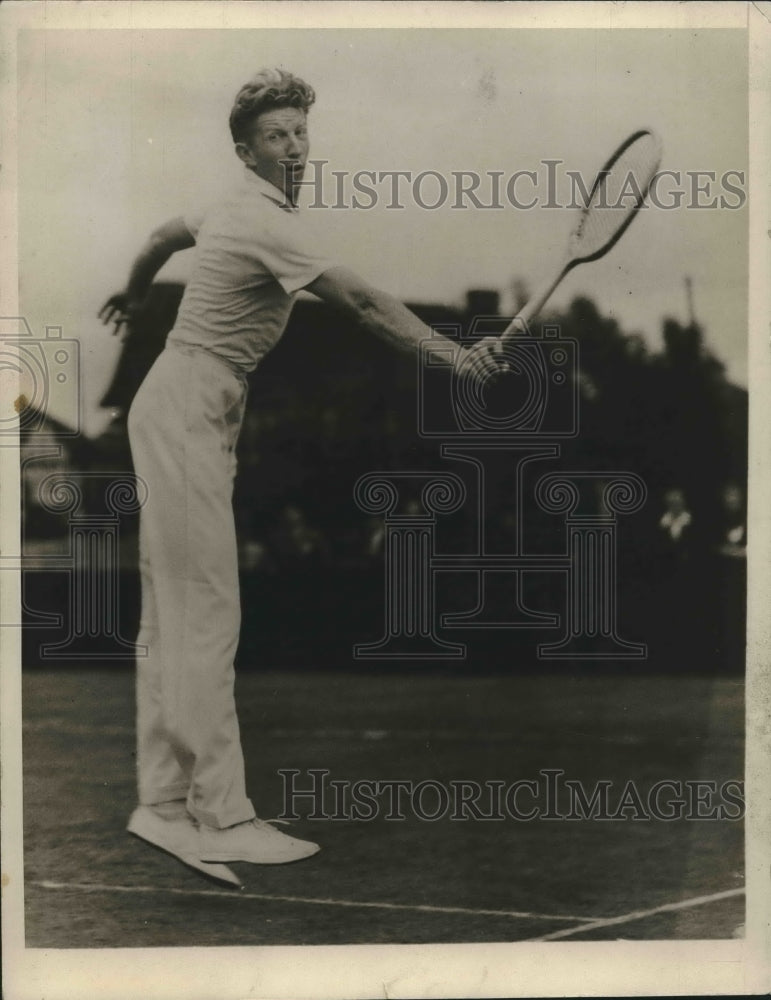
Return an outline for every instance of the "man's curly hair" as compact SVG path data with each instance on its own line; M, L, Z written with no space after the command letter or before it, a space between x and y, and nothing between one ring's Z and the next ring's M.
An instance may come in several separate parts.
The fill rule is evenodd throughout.
M277 68L261 70L247 83L241 88L236 96L229 120L231 134L235 144L248 139L250 126L256 117L263 112L277 108L293 107L307 112L315 100L315 93L312 87L299 78L286 71Z

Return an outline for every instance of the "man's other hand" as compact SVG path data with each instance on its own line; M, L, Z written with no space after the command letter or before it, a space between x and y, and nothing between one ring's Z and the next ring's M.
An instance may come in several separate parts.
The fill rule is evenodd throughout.
M98 314L104 325L114 324L113 335L120 333L121 329L132 321L136 317L141 304L130 298L126 292L113 294L103 305Z

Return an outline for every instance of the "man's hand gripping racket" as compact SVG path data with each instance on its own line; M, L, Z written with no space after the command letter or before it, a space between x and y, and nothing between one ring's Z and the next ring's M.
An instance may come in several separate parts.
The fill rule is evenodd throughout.
M507 370L505 350L516 338L529 333L529 323L542 309L554 291L568 273L579 264L599 259L613 247L629 226L644 202L660 163L661 143L656 133L647 128L635 132L622 143L598 173L584 205L580 209L563 258L499 338L488 337L474 345L458 362L458 372L461 376L467 371L476 378L497 368L498 372Z

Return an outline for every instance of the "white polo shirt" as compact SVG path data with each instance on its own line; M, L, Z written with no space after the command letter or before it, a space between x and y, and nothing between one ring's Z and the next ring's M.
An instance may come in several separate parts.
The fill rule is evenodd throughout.
M288 204L282 191L246 168L244 181L232 196L198 215L184 218L197 243L196 258L169 341L205 348L243 371L251 371L277 342L287 323L295 293L336 264L319 247L319 234L295 208Z

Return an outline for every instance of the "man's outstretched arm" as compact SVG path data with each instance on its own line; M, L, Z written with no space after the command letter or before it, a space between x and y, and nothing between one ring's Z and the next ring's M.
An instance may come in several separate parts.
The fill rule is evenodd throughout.
M98 313L105 324L115 323L115 334L132 316L143 302L156 275L174 252L195 246L195 239L181 217L171 220L154 231L148 239L133 263L125 290L110 297Z
M329 269L307 286L307 290L333 305L366 329L402 350L415 353L423 340L440 349L442 360L446 362L450 351L456 367L461 358L480 377L503 370L501 354L502 346L499 338L487 337L479 341L468 351L462 349L457 343L434 332L413 313L393 296L370 285L348 268L335 267Z

